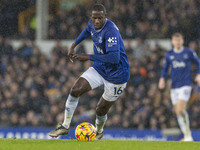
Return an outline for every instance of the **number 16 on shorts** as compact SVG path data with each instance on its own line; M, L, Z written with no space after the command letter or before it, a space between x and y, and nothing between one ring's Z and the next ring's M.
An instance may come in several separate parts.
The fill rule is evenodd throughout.
M114 101L118 99L118 98L122 93L125 88L127 83L121 84L114 84L107 82L105 86L104 92L103 94L103 98L108 101Z
M119 96L123 91L122 87L114 87L114 95L115 95Z

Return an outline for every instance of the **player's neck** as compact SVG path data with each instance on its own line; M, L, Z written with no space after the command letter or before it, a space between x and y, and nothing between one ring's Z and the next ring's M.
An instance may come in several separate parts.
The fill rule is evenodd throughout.
M175 48L174 46L174 51L177 52L181 52L183 50L183 46L181 47L177 47Z

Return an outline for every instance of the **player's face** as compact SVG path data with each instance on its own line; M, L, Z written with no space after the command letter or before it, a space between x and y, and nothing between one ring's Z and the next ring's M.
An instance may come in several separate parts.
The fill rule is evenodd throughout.
M184 43L184 41L183 37L179 36L175 36L173 37L172 38L172 44L175 49L181 49Z
M92 11L92 15L91 16L92 22L96 30L97 29L101 29L103 26L105 22L106 17L104 12L102 11Z

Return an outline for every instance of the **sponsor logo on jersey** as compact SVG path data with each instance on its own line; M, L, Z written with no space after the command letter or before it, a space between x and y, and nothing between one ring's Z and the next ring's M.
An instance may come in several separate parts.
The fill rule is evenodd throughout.
M108 42L108 47L111 47L117 44L117 37L109 37Z
M186 67L186 66L185 62L181 61L173 61L172 64L173 64L173 68L182 68Z
M103 54L104 54L102 49L95 45L96 49L97 49L98 53Z

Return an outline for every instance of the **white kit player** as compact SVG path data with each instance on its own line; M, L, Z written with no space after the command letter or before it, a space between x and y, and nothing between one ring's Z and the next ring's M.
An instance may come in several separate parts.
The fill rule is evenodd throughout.
M173 47L173 49L169 51L165 54L165 59L164 66L162 72L161 77L159 81L159 85L158 85L160 89L164 89L165 87L165 78L167 75L169 67L171 67L171 80L172 78L171 96L172 104L173 104L176 115L177 115L178 123L182 132L184 135L184 137L182 141L193 141L189 124L189 117L187 111L186 112L187 103L190 98L191 91L192 89L191 85L192 83L191 66L191 62L195 62L198 71L195 80L200 86L200 62L198 57L194 51L188 48L183 46L184 42L184 38L182 34L180 33L174 33L172 36L172 40L171 40Z

